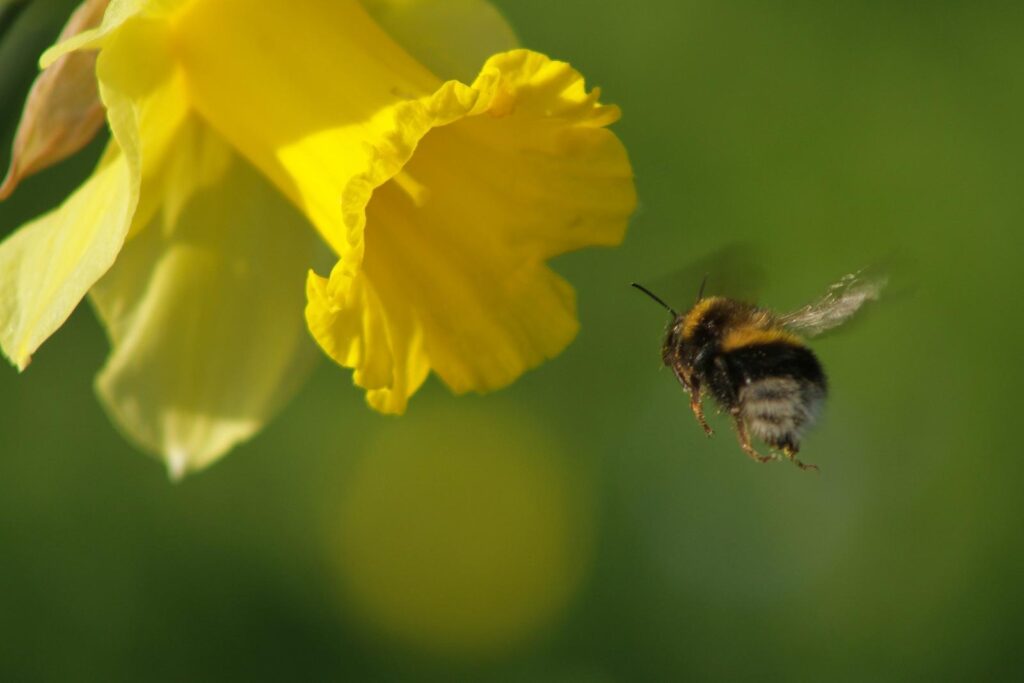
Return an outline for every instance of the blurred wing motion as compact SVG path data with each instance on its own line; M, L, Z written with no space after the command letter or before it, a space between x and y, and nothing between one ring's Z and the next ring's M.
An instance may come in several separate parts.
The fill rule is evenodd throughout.
M717 295L752 303L757 301L767 279L759 249L745 243L733 243L691 261L685 266L659 276L645 275L645 282L653 290L662 294L674 307L685 310L691 306L702 282L706 279L705 296Z
M777 320L783 326L803 336L814 337L841 325L856 313L866 302L878 299L881 291L887 283L888 279L885 275L865 275L863 270L843 277L840 281L832 285L821 299L790 313L779 316Z

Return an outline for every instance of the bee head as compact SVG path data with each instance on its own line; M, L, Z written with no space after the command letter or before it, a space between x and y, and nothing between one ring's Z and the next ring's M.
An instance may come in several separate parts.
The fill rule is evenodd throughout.
M667 365L671 365L674 358L679 354L679 347L682 342L682 319L678 316L671 321L666 331L665 337L662 348L662 356L663 362Z

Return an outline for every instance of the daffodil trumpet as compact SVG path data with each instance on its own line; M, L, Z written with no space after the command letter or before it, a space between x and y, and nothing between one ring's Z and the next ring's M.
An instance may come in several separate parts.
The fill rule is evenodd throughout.
M0 245L0 349L21 370L87 294L110 338L111 352L95 383L103 404L129 440L164 459L174 476L204 467L259 430L302 384L320 351L350 369L372 408L398 414L432 371L456 393L496 390L565 348L577 332L574 290L546 264L555 255L589 246L619 244L636 200L625 147L607 127L620 116L570 65L515 46L515 35L494 8L481 0L303 0L285 5L234 0L110 0L96 26L74 31L42 56L43 79L79 54L95 61L95 69L64 69L62 78L91 79L112 137L95 170L60 206L26 224Z

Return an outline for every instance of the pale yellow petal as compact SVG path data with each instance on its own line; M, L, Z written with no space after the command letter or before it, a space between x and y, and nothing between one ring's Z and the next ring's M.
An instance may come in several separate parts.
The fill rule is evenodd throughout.
M491 55L518 47L518 42L515 32L495 6L486 0L362 0L363 4L374 18L403 48L440 78L471 82L481 66Z
M121 246L129 224L137 193L133 188L127 161L112 145L92 176L57 209L25 225L0 245L0 346L7 357L20 369L24 369L39 346L62 325L94 282L111 266Z
M97 171L56 210L26 225L0 245L0 348L20 368L24 368L39 345L64 322L91 286L112 265L128 233L139 202L139 187L144 171L158 166L188 110L181 81L168 58L166 32L160 22L130 18L109 34L97 61L100 96L106 107L113 140Z
M460 117L435 100L448 101L444 88L419 102L422 114L436 126L420 140L414 155L391 180L376 189L366 210L365 255L359 269L343 256L327 281L317 281L306 311L312 335L335 361L356 369L355 382L373 392L390 391L387 410L398 411L430 367L456 392L493 390L510 383L524 371L559 353L576 334L575 296L570 286L544 264L551 256L590 245L614 245L620 241L636 202L630 165L622 144L605 126L618 118L618 109L599 104L596 91L587 92L579 74L565 64L528 51L515 51L492 57L460 101L468 104ZM395 344L395 335L382 335L380 330L399 330L417 340L412 352ZM379 383L389 369L392 377L383 386Z
M153 182L176 183L187 199L175 212L160 212L127 243L115 266L91 293L110 336L113 350L97 381L98 392L115 421L131 440L165 460L173 477L207 466L237 443L252 436L287 401L302 382L317 355L302 318L304 273L312 262L315 234L300 215L242 160L230 160L231 152L200 123L192 123L178 136L165 173Z
M47 68L63 55L78 50L93 50L105 45L108 37L115 33L124 23L133 18L143 18L160 19L169 17L182 6L192 0L109 0L103 19L99 26L79 33L56 44L44 52L40 59L40 67Z

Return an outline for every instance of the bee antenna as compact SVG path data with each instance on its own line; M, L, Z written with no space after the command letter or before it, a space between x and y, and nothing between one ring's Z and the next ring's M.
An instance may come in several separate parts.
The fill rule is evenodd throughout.
M696 300L698 303L702 299L705 289L706 284L708 280L709 274L705 274L701 282L698 292Z
M667 304L659 297L642 285L632 281L631 286L641 291L658 303L672 314L673 316L678 317L678 313L671 307Z

